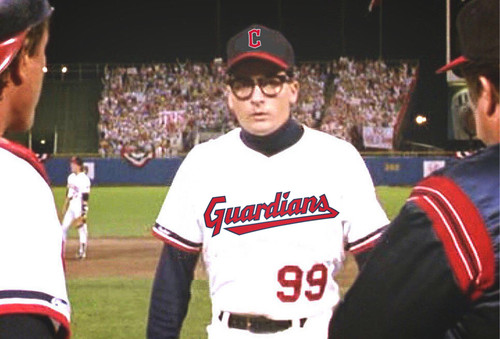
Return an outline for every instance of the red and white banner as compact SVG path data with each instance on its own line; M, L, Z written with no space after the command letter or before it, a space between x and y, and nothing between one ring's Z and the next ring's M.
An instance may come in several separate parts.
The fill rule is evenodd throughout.
M121 156L126 160L132 165L136 167L144 167L149 161L150 160L154 158L154 154L151 152L147 152L141 149L137 149L134 147L124 147L121 151Z

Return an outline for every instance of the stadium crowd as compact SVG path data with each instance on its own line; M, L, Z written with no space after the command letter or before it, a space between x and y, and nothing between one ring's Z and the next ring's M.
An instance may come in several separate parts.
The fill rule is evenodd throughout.
M198 143L236 127L237 123L228 111L224 97L225 83L225 68L220 59L209 63L179 62L168 64L147 64L140 66L107 66L104 72L102 97L98 104L99 113L100 153L102 157L117 156L126 152L137 152L150 153L157 157L173 156L186 152ZM359 61L342 58L330 62L317 62L301 63L296 71L301 87L299 99L293 114L296 119L310 127L315 128L349 141L359 148L363 144L358 141L363 126L380 127L394 127L398 112L416 74L417 65L402 61L389 63L379 60L367 60Z

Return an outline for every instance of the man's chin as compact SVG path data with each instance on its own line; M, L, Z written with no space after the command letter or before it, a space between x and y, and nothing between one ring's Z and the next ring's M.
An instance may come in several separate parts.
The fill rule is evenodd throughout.
M248 127L248 128L243 127L246 131L253 135L258 136L265 136L270 134L274 132L275 128L274 130L269 124L253 124L253 125Z
M33 119L29 121L20 121L10 125L7 129L8 132L15 133L21 133L29 131L32 127L34 122Z

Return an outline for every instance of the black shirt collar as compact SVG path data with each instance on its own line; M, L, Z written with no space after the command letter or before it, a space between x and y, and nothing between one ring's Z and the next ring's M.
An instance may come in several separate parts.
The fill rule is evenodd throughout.
M265 136L259 136L253 135L243 129L241 130L240 137L244 144L248 147L269 157L274 155L290 147L300 140L304 132L304 130L302 126L294 120L290 118L287 122L282 125L277 131Z

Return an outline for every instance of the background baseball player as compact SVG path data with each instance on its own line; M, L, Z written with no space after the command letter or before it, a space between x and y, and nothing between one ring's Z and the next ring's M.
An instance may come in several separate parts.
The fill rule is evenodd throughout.
M91 182L84 170L83 160L79 157L75 156L70 159L71 174L68 176L67 183L67 191L66 196L62 210L64 217L62 223L64 243L66 243L68 229L71 225L75 225L77 228L79 236L79 249L77 253L77 258L82 259L86 257L88 238L87 215L89 206L88 205L90 193Z
M376 198L373 184L362 158L351 144L301 125L291 118L290 107L297 102L299 84L293 73L294 53L291 45L281 33L260 25L252 25L233 37L227 44L228 64L227 104L241 126L219 138L196 146L183 161L163 205L153 231L165 244L158 266L152 292L147 334L149 338L177 338L187 310L194 267L201 251L208 270L212 305L212 321L207 330L210 339L225 338L326 338L332 310L339 299L338 286L333 277L342 266L345 248L351 250L361 260L388 221Z
M474 107L477 134L487 147L474 155L454 161L417 184L397 218L390 224L385 235L335 313L330 329L332 338L414 338L468 338L499 339L499 233L500 229L499 192L499 152L500 130L499 82L499 0L476 0L465 4L457 19L457 28L463 55L442 68L440 72L459 66L468 86L471 101Z
M69 337L70 308L67 295L62 258L62 233L52 192L44 169L34 153L20 145L11 142L1 137L7 131L23 132L31 128L42 84L45 61L45 48L48 42L49 20L52 10L47 0L1 0L0 6L0 200L0 338L60 338Z

